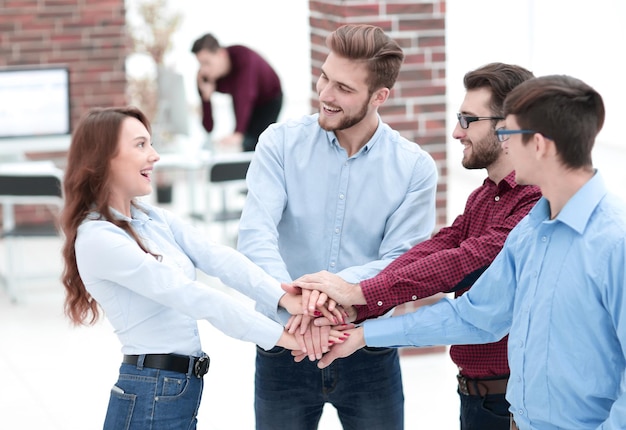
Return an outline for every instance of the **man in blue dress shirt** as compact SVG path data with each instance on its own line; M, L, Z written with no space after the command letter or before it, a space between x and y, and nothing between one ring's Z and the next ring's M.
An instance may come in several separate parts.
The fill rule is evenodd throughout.
M385 346L483 343L496 341L509 333L508 350L510 373L507 394L513 416L511 428L545 430L568 429L626 429L626 397L623 384L626 356L626 204L609 192L599 172L593 168L591 154L596 135L603 125L605 114L602 98L594 89L577 79L566 76L547 76L523 82L511 92L505 102L506 128L496 132L513 163L518 184L538 184L544 196L509 235L502 251L469 292L455 300L445 299L434 305L400 317L367 321L353 332L346 342L332 347L318 364L321 368L363 346Z
M283 282L290 282L305 274L326 270L353 282L371 277L413 245L428 238L434 229L437 170L433 159L416 144L405 139L383 122L378 114L378 107L386 101L397 77L404 56L401 48L378 27L367 25L346 25L330 34L326 42L331 51L323 65L317 88L320 105L319 113L269 127L261 136L247 176L248 195L240 223L238 249L275 278ZM397 350L364 348L348 360L323 370L318 369L314 361L294 362L289 350L275 348L269 351L257 350L255 385L256 429L312 430L317 428L325 403L333 404L345 429L403 430L404 404L401 375Z

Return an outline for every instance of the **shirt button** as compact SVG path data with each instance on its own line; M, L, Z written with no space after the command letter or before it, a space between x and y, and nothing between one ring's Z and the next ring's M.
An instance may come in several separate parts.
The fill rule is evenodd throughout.
M417 296L415 295L414 295L410 298L413 300L417 300Z
M335 262L331 262L330 265L331 267L335 267Z
M378 301L377 304L379 307L383 305L383 302L382 301Z
M346 196L342 193L343 194L339 194L339 199L343 200L345 197Z
M339 228L336 228L335 231L336 234L339 234L340 230Z
M546 236L542 236L541 240L543 241L541 242L546 242L547 241L547 237Z
M500 200L500 196L495 196L494 200L497 202Z
M524 414L523 410L519 409L521 410L518 410L518 414L521 415L522 415Z

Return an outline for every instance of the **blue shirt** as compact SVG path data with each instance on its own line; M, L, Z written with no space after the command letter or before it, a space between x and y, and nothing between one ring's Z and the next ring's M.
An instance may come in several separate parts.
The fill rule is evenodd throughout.
M437 182L437 170L433 158L416 144L405 139L381 121L372 137L359 152L350 157L339 144L334 133L321 129L317 114L271 126L261 135L247 175L248 194L240 223L238 249L278 280L288 282L305 274L325 270L337 274L350 283L371 277L416 243L430 237L435 224L435 197Z
M469 292L455 300L448 299L400 318L364 322L364 333L369 346L487 343L501 339L509 330L508 355L511 373L507 390L507 399L520 429L626 429L626 398L622 386L626 361L626 205L608 192L598 172L570 199L554 220L550 220L549 202L543 197L526 217L511 232L502 251Z
M75 244L79 273L87 290L102 307L122 345L122 354L173 353L198 356L202 350L196 320L204 319L229 336L256 343L267 350L273 347L283 331L282 326L222 291L196 281L196 267L256 300L258 309L277 319L277 302L283 293L278 282L232 248L210 242L202 232L167 211L141 203L146 213L133 207L130 219L116 212L118 218L128 220L149 250L162 256L161 261L142 250L131 236L111 222L98 220L98 214L92 212L80 226Z

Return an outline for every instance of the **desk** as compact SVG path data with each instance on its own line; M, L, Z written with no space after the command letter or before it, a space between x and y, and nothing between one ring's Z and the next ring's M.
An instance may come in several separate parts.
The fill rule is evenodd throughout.
M11 138L4 138L0 139L0 156L6 156L23 157L23 153L36 152L40 153L57 152L64 152L68 150L71 142L71 135L61 135L59 136L42 136Z
M203 149L197 151L189 152L163 153L159 162L155 163L155 171L171 169L183 170L186 174L189 196L190 215L192 219L204 220L206 217L199 212L196 200L197 198L197 187L195 175L201 171L203 175L201 186L204 188L209 181L208 174L211 168L217 165L222 164L244 162L250 162L255 152L215 152ZM202 193L205 197L208 193Z
M200 151L188 152L164 153L160 155L160 159L155 165L155 169L158 173L159 170L183 170L186 175L186 179L189 195L190 217L193 219L204 219L198 209L196 199L196 179L195 174L199 172L204 172L207 167L212 156L211 151L205 150L198 150ZM203 179L202 184L205 184Z

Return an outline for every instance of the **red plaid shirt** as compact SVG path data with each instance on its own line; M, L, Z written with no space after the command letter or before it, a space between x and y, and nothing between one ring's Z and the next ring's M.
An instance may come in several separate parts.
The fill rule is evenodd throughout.
M530 210L542 195L537 187L516 185L514 171L497 184L488 178L469 197L463 214L457 217L451 226L442 229L429 240L419 243L391 263L375 277L359 282L368 305L357 306L357 321L381 315L400 304L431 296L437 293L454 291L457 297L469 289L500 251L509 232ZM450 354L453 361L459 368L462 375L472 379L509 375L507 356L507 336L498 342L481 345L456 345L451 347Z

